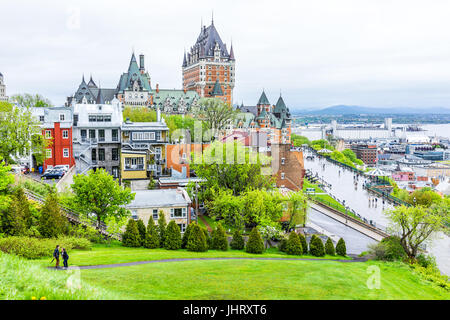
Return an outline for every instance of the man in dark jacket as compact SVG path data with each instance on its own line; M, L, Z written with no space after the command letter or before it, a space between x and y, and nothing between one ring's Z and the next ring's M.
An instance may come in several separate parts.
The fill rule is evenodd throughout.
M61 255L63 259L63 264L65 268L68 268L68 262L67 262L69 258L69 256L65 248L62 248Z
M53 256L56 261L56 268L60 267L59 266L59 258L60 254L59 249L59 245L57 245L54 251Z

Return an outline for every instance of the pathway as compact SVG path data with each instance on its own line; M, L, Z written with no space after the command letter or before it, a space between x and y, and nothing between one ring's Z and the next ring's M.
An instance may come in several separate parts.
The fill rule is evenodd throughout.
M205 225L208 231L211 232L213 231L212 227L209 224L203 216L204 215L200 215L198 216L200 219Z
M109 268L124 267L132 266L155 263L175 262L192 261L203 261L226 260L265 260L270 261L270 260L303 261L332 261L348 263L353 262L363 262L367 261L367 258L361 257L354 255L347 255L352 258L351 260L347 259L326 259L304 258L286 258L252 257L233 257L211 258L185 258L165 259L157 260L141 261L124 263L112 264L97 265L79 266L74 266L67 268L59 268L56 270L71 270L78 269L82 270L97 269ZM48 267L48 269L56 269L53 267Z

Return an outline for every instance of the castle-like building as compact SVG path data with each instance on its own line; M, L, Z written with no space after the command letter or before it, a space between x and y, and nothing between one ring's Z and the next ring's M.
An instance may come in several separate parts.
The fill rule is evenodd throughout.
M184 89L197 92L200 97L218 97L230 105L232 105L233 95L233 91L235 84L235 59L232 44L228 52L225 42L223 43L214 25L213 19L208 27L202 25L200 33L195 44L191 47L189 52L184 54L182 67L183 85Z
M8 97L6 95L6 86L4 82L3 74L0 71L0 101L8 101Z

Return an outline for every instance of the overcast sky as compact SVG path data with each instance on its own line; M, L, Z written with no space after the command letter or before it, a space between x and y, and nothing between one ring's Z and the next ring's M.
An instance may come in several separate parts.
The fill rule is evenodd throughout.
M72 95L78 87L83 72L88 79L91 72L95 81L103 87L115 88L122 72L126 72L133 48L136 54L145 53L147 69L151 76L153 88L157 82L161 88L181 88L181 67L184 49L193 45L200 31L201 18L208 26L214 10L214 23L222 39L229 47L232 39L236 62L236 86L234 92L234 103L256 104L263 87L271 103L275 103L281 91L286 103L292 110L323 107L340 104L386 107L404 106L419 107L435 106L450 107L450 1L380 0L248 1L144 1L42 1L0 0L0 71L4 74L8 95L19 93L39 93L49 98L57 105L63 104L66 96Z

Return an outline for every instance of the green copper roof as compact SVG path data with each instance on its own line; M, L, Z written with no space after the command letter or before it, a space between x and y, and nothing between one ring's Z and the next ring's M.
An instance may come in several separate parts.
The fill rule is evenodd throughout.
M258 105L268 105L270 104L266 96L264 90L261 95L257 104Z
M139 84L140 89L149 91L151 90L147 73L142 74L137 63L134 53L133 52L129 65L128 72L121 75L118 86L118 92L122 92L125 90L131 90L135 81Z
M219 82L217 79L216 82L214 85L213 89L211 93L212 96L223 96L223 92Z

